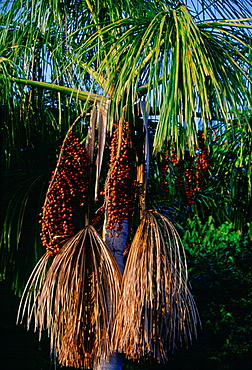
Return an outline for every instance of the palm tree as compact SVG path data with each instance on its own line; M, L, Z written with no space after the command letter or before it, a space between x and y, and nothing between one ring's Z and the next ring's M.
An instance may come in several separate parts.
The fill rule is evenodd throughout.
M18 254L27 256L25 235L27 211L36 196L39 209L46 194L40 218L42 226L41 238L46 251L33 270L24 291L20 307L19 320L27 313L29 326L33 318L39 331L47 327L51 340L51 350L56 351L59 361L64 365L89 368L95 366L105 368L107 356L114 351L122 351L130 358L154 357L164 362L177 344L190 343L199 320L195 303L189 290L185 258L179 235L170 219L171 214L164 208L160 188L161 176L156 165L160 160L158 156L166 152L169 158L174 152L178 160L188 164L200 148L199 129L204 133L206 147L214 144L214 124L220 137L234 120L241 129L241 139L250 129L248 117L251 113L251 65L250 2L225 1L180 3L159 1L131 2L86 1L60 2L47 0L23 2L16 0L10 5L7 1L1 9L1 47L0 62L2 87L1 102L4 139L2 161L11 192L4 199L7 211L4 216L2 240L4 273L13 270L16 276L15 289L19 286L20 268L16 261L10 268L8 263L18 245ZM56 144L61 146L48 190L42 187L40 195L37 189L55 153ZM28 233L33 259L25 258L24 266L41 255L41 243L32 241L38 234ZM124 269L124 256L127 243L131 244ZM33 162L35 144L38 164ZM240 138L235 153L243 146ZM152 200L153 188L159 190ZM241 109L248 114L240 115Z

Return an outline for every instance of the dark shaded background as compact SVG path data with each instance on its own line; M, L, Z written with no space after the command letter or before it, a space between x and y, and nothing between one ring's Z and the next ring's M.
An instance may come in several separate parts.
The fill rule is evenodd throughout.
M0 283L0 366L1 370L14 369L20 370L25 369L44 370L67 369L56 364L50 356L49 342L45 331L40 342L38 338L38 333L35 333L31 330L27 332L24 325L16 325L16 317L20 298L14 295L7 280ZM216 356L209 357L209 347L215 348L221 350L222 342L222 338L216 335L215 337L209 333L208 325L203 324L203 328L199 330L198 338L189 349L180 349L170 356L170 359L166 365L140 363L129 361L124 361L123 369L130 370L138 369L141 370L163 370L167 369L176 370L184 370L188 369L201 370L229 369L238 370L242 369L247 370L251 369L251 353L247 352L241 356L228 354L225 358L221 360ZM202 301L197 303L201 307L205 303ZM203 295L203 300L206 299Z

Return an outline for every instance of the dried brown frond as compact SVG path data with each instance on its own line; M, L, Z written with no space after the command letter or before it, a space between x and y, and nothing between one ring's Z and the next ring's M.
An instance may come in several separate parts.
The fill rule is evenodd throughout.
M51 342L51 351L55 351L59 362L64 366L72 366L78 368L92 368L94 363L102 356L108 355L113 321L118 302L121 278L121 273L112 255L96 231L92 226L88 226L67 241L54 259L39 290L35 296L32 305L23 304L22 319L24 315L24 311L28 311L28 327L33 316L35 323L35 329L41 330L47 327ZM27 302L27 297L24 297L23 302ZM25 296L29 293L26 289Z
M122 293L115 322L113 337L113 348L125 353L128 358L139 359L143 357L155 358L159 361L167 361L169 352L174 350L176 346L189 343L196 334L196 328L199 318L195 302L188 288L187 271L185 256L181 240L172 222L164 216L156 212L146 211L136 233L128 257L122 283Z
M27 314L27 330L29 329L33 312L34 306L34 302L36 299L38 292L43 284L46 274L50 265L51 257L50 253L46 252L40 259L37 263L32 272L28 280L23 292L19 306L17 318L17 324L23 322L25 314Z

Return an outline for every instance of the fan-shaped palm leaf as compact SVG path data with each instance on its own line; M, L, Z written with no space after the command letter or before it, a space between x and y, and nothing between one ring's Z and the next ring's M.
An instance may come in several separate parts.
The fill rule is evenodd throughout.
M160 361L168 360L168 351L173 350L179 345L190 342L196 334L196 325L200 322L194 300L188 288L186 262L183 248L180 238L174 226L165 216L152 211L146 211L141 223L136 232L128 257L122 283L122 294L115 322L115 328L113 338L113 346L120 351L124 351L129 358L153 357Z
M60 363L67 366L92 368L94 362L99 360L101 355L106 356L109 352L109 346L113 319L118 303L121 275L117 265L111 253L103 242L99 235L92 226L88 226L72 238L67 241L53 261L45 277L45 266L48 260L47 254L44 255L35 268L24 292L20 306L18 320L23 319L26 312L28 329L34 317L35 323L35 329L41 330L47 327L51 341L51 351L55 350Z

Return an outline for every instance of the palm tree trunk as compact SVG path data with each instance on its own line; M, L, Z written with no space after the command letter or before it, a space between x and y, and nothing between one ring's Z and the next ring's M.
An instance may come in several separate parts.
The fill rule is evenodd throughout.
M128 235L128 220L124 220L122 223L122 230L118 234L120 235L116 236L114 235L117 233L113 233L114 237L113 235L112 239L106 231L105 240L107 245L112 252L123 275L124 269L124 252ZM107 361L103 359L97 364L94 370L122 370L122 359L120 353L114 352ZM115 225L116 230L117 225Z
M114 353L110 356L109 361L100 360L102 361L96 366L95 370L121 370L122 368L122 360L121 355L117 353Z
M114 237L110 237L108 233L105 234L105 240L106 244L110 249L115 258L120 269L123 275L124 269L124 252L128 235L128 220L124 220L122 223L122 230L119 232L115 232L117 227L117 225L115 225L114 232L112 232L113 236Z

